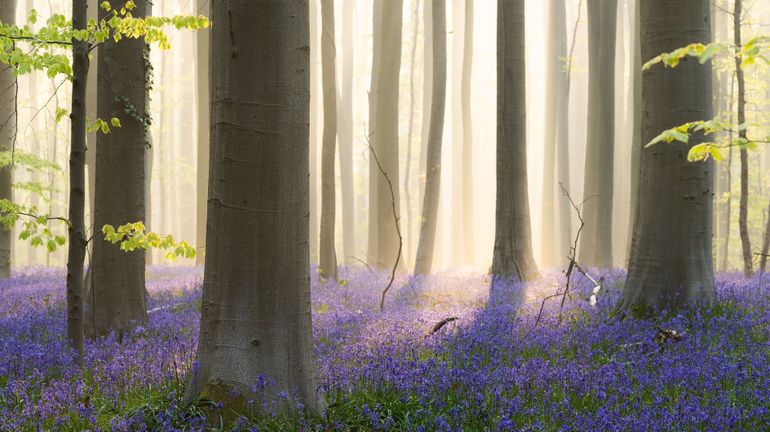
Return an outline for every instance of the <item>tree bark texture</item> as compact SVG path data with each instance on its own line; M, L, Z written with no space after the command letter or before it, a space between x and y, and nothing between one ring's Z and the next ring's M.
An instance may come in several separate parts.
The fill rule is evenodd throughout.
M637 211L627 279L622 298L622 307L635 314L646 313L652 308L669 309L695 305L708 306L714 302L714 281L712 259L712 211L713 161L690 163L687 159L689 148L704 140L704 136L694 136L689 143L666 143L642 149ZM648 142L665 130L690 121L711 118L711 64L701 65L696 60L686 59L675 69L656 67L643 73L642 143ZM641 3L642 58L650 58L694 42L710 43L711 39L709 20L709 1L646 0Z
M498 0L497 58L497 176L495 240L491 273L501 279L532 280L539 274L532 252L532 241L528 191L526 140L526 102L525 23L525 0Z
M198 366L193 372L187 395L188 400L201 396L215 399L234 409L245 406L245 400L255 398L250 389L263 374L275 382L273 393L285 391L311 409L321 408L315 372L316 367L312 343L309 273L308 227L309 73L309 44L308 1L264 0L229 0L212 2L212 36L211 143L207 241L208 252L205 264L200 337L197 356Z
M206 236L207 195L209 156L210 122L210 102L209 98L210 80L209 66L210 34L210 29L201 29L196 32L197 80L197 114L198 118L197 131L198 135L197 140L196 206L196 265L202 266L205 262ZM196 0L196 13L206 16L210 16L210 0Z
M337 280L337 262L335 244L336 200L335 177L335 166L337 131L337 104L334 5L334 0L321 0L322 30L321 44L322 54L322 78L324 119L323 130L322 153L321 210L320 230L319 271L323 277L333 280Z
M119 118L122 124L119 128L113 127L110 133L97 135L95 208L94 219L98 235L94 238L91 289L89 299L88 334L93 337L104 336L113 330L120 335L146 323L145 250L124 252L119 245L106 242L101 235L101 227L107 224L117 227L123 224L144 221L146 216L145 194L148 135L148 96L146 80L149 60L147 47L143 39L125 38L118 43L108 39L102 46L99 59L97 109L98 117L108 122L113 118ZM151 15L151 3L147 0L135 1L134 16L144 17ZM113 7L121 7L125 2L113 3ZM101 16L107 13L101 9Z
M17 102L16 98L17 88L16 80L10 68L4 65L0 73L0 88L4 89L0 95L0 151L12 151L16 135L16 118ZM11 277L12 251L12 243L13 231L0 226L0 279L5 279ZM6 199L13 202L13 166L0 167L0 199ZM15 24L16 0L0 3L0 21L7 24Z

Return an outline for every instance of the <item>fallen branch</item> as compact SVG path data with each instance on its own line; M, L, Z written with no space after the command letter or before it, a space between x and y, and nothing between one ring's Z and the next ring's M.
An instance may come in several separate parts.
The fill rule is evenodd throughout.
M436 333L449 323L457 321L460 318L452 316L454 317L449 317L442 320L435 325L430 332L430 336Z

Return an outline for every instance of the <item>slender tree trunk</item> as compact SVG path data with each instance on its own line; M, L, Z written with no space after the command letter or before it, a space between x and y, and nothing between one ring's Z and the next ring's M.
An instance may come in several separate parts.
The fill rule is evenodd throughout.
M201 29L196 32L196 63L197 77L196 83L197 111L197 131L198 135L197 148L196 202L196 264L202 266L205 261L206 238L207 194L209 158L210 121L209 78L209 51L210 29ZM196 0L196 13L206 16L210 16L210 0Z
M546 54L547 58L545 105L545 118L549 120L545 127L544 147L544 158L542 174L543 187L542 198L543 205L542 212L542 264L547 267L561 265L567 257L567 250L562 249L563 243L559 237L559 224L566 223L557 216L558 201L562 199L558 191L556 158L558 141L563 138L563 131L569 127L564 108L568 108L565 104L564 81L570 79L564 74L565 67L564 60L567 56L566 9L564 0L549 0L548 31Z
M463 248L462 263L471 264L475 258L475 250L474 221L473 212L475 208L473 190L474 181L473 170L473 134L472 111L472 73L474 46L474 0L465 0L464 32L461 95L463 136L462 141L462 176L461 193L463 206L461 210L463 215L462 220L462 242Z
M419 237L414 274L419 275L430 275L432 268L436 238L441 176L441 162L446 96L447 74L446 8L446 0L431 0L433 33L432 42L432 80L433 86L427 159L426 182Z
M116 226L145 220L146 212L145 194L148 130L146 126L148 107L146 80L148 66L145 57L146 44L142 39L124 39L119 44L109 40L101 46L98 80L98 115L106 121L114 117L120 118L123 127L113 129L111 133L98 135L96 166L95 226L100 227L107 224ZM95 337L102 336L114 331L120 335L147 321L145 279L145 251L126 252L97 235L94 246L91 296L89 300L89 312L88 335ZM151 7L148 0L135 1L134 16L144 17L151 15ZM127 111L137 112L138 116L125 115ZM113 7L122 7L123 3L113 3Z
M187 400L200 396L224 402L225 409L245 410L247 400L256 398L251 389L263 374L275 382L271 391L293 394L309 409L321 409L322 401L318 398L311 328L308 240L309 55L308 1L231 0L227 2L212 2L212 22L221 24L212 28L212 97L212 124L208 213L208 253L205 265L200 336L197 356L198 366L193 372L186 396Z
M744 266L743 270L746 277L753 275L753 260L748 229L748 205L749 183L749 168L748 151L744 146L739 149L740 161L740 191L739 214L739 232L741 240L743 262ZM736 47L736 55L735 62L738 91L738 103L737 107L738 125L746 126L746 83L740 53L742 42L741 31L743 11L742 0L734 0L733 26L734 30L734 43ZM746 140L748 135L747 127L741 127L739 131L739 138Z
M357 0L343 0L342 29L342 75L340 83L340 102L338 108L338 117L339 121L338 132L342 214L343 254L342 262L346 264L357 254L356 249L355 228L356 224L355 211L355 196L353 162L354 123L353 92L354 70L354 49L356 8Z
M637 215L638 205L638 195L641 153L643 145L642 140L642 69L641 38L640 10L642 0L634 0L632 43L633 45L632 92L632 126L631 171L629 202L629 231L627 247L627 256L630 255L634 226Z
M581 265L606 268L612 267L612 211L614 174L615 76L615 63L617 12L617 0L588 0L589 54L589 88L587 144L586 148L583 213L586 224L580 240L579 253Z
M4 65L0 73L0 88L4 90L0 94L0 120L3 124L0 130L0 151L11 151L16 137L16 116L17 102L16 98L17 88L16 79L13 75L11 69ZM5 279L11 277L12 251L13 230L0 228L0 279ZM13 200L13 191L12 187L13 179L13 167L9 165L0 169L0 199ZM15 24L16 0L0 3L0 21L6 24Z
M491 272L496 278L505 279L530 280L536 278L539 274L532 252L532 242L528 192L526 141L526 105L525 0L498 0L497 57L497 177L495 239Z
M433 74L433 30L432 7L429 1L425 0L423 8L423 23L424 27L423 54L423 89L422 97L423 101L422 114L421 146L420 150L419 165L418 202L423 203L426 184L428 143L429 145L430 120L432 113L431 106L432 102L433 86L432 80Z
M628 273L622 299L622 307L634 314L648 313L651 309L663 310L695 305L708 306L714 302L714 282L712 260L712 209L713 161L690 163L686 159L690 148L703 140L704 136L695 136L689 144L679 143L664 144L642 149L638 205ZM696 61L685 61L675 69L656 67L643 73L643 112L642 143L649 142L662 131L690 121L711 118L711 64L701 65ZM675 0L644 0L641 6L642 52L643 58L649 58L694 42L710 43L711 39L709 21L709 0L682 2Z
M86 147L86 92L89 64L88 43L73 39L73 62L71 128L71 143L69 163L70 178L69 193L69 221L68 234L69 238L66 282L67 286L67 337L73 349L77 352L79 361L84 359L84 319L83 306L84 276L84 262L86 250L85 217L85 169ZM85 29L87 25L87 0L72 0L73 29Z
M337 130L336 48L335 43L334 0L321 0L322 28L322 79L324 118L322 152L322 193L320 231L320 264L319 271L323 277L337 280L337 264L335 244L336 201L335 190L335 165Z
M406 161L405 165L403 185L405 209L406 213L405 222L405 246L404 261L408 262L412 256L412 251L413 245L412 236L414 231L413 226L411 189L412 160L415 116L416 74L415 68L419 27L419 17L420 3L418 0L414 0L413 27L411 52L410 56L409 107L409 114L407 138Z
M399 237L392 211L392 205L396 206L396 215L400 218L399 167L399 153L398 108L401 56L403 0L375 0L374 9L374 58L370 97L370 125L369 136L372 148L379 159L382 169L392 182L395 202L391 202L390 184L378 167L374 157L370 157L369 179L375 190L370 199L369 225L370 223L369 255L375 265L382 267L391 267L395 263L399 247Z
M769 258L768 254L770 254L770 205L768 205L766 216L766 225L763 240L763 244L760 257L760 263L759 265L761 274L766 272L768 258Z
M317 141L319 120L318 115L322 108L322 98L317 96L321 94L322 88L319 87L319 70L321 70L320 49L321 36L320 32L318 6L319 0L309 0L309 8L310 20L309 24L310 38L310 93L311 97L310 114L310 147L309 151L310 181L309 186L310 190L309 229L310 262L318 264L320 256L318 256L320 235L319 226L318 181L318 145Z

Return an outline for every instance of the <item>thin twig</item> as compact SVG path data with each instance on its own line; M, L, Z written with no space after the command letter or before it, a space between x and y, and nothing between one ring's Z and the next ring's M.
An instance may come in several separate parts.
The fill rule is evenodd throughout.
M399 246L397 256L394 265L393 265L389 282L383 291L380 304L380 312L384 311L384 304L386 295L394 283L395 275L398 265L401 259L403 244L403 240L400 228L398 213L397 214L395 195L392 182L387 174L384 170L373 147L367 138L368 148L372 155L380 172L388 183L391 199L391 204L392 212L399 241Z

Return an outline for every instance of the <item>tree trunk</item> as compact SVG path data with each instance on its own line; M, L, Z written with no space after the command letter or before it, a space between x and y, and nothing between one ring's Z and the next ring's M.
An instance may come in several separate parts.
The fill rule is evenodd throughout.
M375 0L374 9L374 48L373 69L370 96L370 112L369 137L372 149L376 154L384 172L389 178L393 188L395 203L392 202L389 183L375 162L375 158L371 155L369 175L371 196L369 214L370 234L369 255L374 264L381 267L392 267L396 261L399 247L399 238L391 206L395 205L397 217L400 217L399 168L399 144L398 111L402 32L403 0Z
M622 307L636 314L644 314L652 310L674 309L686 306L708 306L714 302L714 282L712 260L712 207L713 161L689 163L686 156L692 146L704 140L704 136L694 136L689 143L666 143L642 149L638 204L628 275L622 298ZM662 131L690 121L711 118L711 64L701 65L696 61L686 60L675 69L656 67L643 73L643 112L642 143L649 142ZM668 52L694 42L710 43L709 0L682 2L675 0L644 0L641 6L642 52L643 58L651 58L663 52Z
M196 82L197 88L196 92L197 100L197 131L198 135L197 144L196 204L196 264L202 266L205 261L206 240L207 192L208 179L210 126L209 73L209 51L210 29L200 29L196 34L197 78ZM197 13L206 16L210 16L210 0L197 0L196 7Z
M436 238L441 176L441 162L446 96L447 75L446 0L431 0L433 34L432 41L432 87L431 112L427 158L426 183L422 210L420 231L414 271L415 275L430 275L432 267Z
M342 75L340 83L340 102L338 108L338 134L341 192L342 214L343 252L342 262L346 264L357 254L356 250L355 229L356 224L355 213L355 197L353 161L354 123L354 95L353 91L354 73L354 44L356 8L357 0L343 0L342 29Z
M748 150L742 146L739 150L740 160L740 190L739 213L739 232L741 241L743 262L744 266L743 270L746 277L753 275L753 260L748 229L748 205L749 183L749 169ZM733 15L734 39L736 53L735 62L738 91L737 113L739 125L746 126L746 85L740 52L742 43L741 30L743 13L742 0L734 0L734 11ZM740 127L739 132L739 138L746 140L748 135L747 127Z
M760 263L759 265L761 274L766 272L767 262L770 257L768 254L770 254L770 205L768 205L766 217L766 225L763 240L763 244L760 257Z
M606 268L612 267L612 214L614 166L615 84L615 62L617 15L617 0L588 0L588 10L589 54L589 81L588 126L585 168L583 216L585 220L585 226L580 240L579 261L586 266Z
M632 124L633 130L632 135L631 162L631 173L629 199L629 231L627 247L627 256L630 255L635 220L637 216L639 179L641 154L643 145L641 132L642 126L642 66L643 68L641 49L641 30L640 19L641 13L640 9L642 0L634 0L633 25L632 41L633 45L632 92L633 91L631 104L632 110Z
M423 101L422 114L422 122L421 141L418 172L419 172L419 181L417 187L419 192L418 197L418 202L423 203L426 185L428 143L429 142L430 120L432 113L431 106L432 102L433 86L432 80L433 72L433 32L432 7L429 1L425 0L423 8L423 23L424 27L423 48L423 76L422 97Z
M465 0L464 29L463 56L462 64L461 91L462 121L462 182L461 186L462 210L462 264L472 264L475 258L474 218L473 213L475 207L473 197L473 135L472 112L472 71L474 47L474 0ZM459 194L455 190L455 195Z
M557 213L558 203L562 198L556 181L558 176L557 171L556 158L558 143L567 136L564 132L568 127L568 101L565 97L565 81L570 78L565 73L564 60L567 56L566 10L564 0L550 0L549 5L547 46L546 51L547 67L546 65L545 118L549 120L545 127L544 146L542 208L542 264L547 267L559 266L564 263L568 253L561 238L559 226L567 221L561 221Z
M146 86L147 67L146 45L143 39L126 39L118 43L108 40L101 47L98 76L98 116L106 121L114 117L121 119L122 127L113 129L109 134L99 134L97 138L95 209L94 218L97 231L107 224L116 226L145 220L146 212L145 201L146 163L148 139L147 119L148 105ZM114 331L121 335L137 326L143 326L147 322L145 279L145 251L126 252L96 235L94 247L88 333L92 337L102 336ZM135 1L134 16L144 17L152 14L149 0ZM125 112L139 113L132 117ZM122 8L122 2L112 6ZM101 17L107 12L101 10Z
M322 151L322 193L320 231L320 264L319 271L322 276L329 279L337 280L337 263L335 245L336 200L335 191L335 165L337 130L336 50L335 43L334 0L321 0L322 28L322 80L324 117Z
M200 396L224 402L224 411L245 409L247 400L256 398L251 389L263 374L274 380L273 393L287 391L310 409L320 409L322 403L317 394L316 367L312 345L308 242L309 53L308 1L231 0L227 2L212 2L212 21L220 24L212 28L212 115L212 124L208 210L208 252L205 264L201 324L197 361L186 396L188 401Z
M525 0L498 0L497 55L497 167L496 217L495 239L491 272L497 278L503 279L531 280L539 275L532 251L532 242L529 206L526 146L526 90L525 37Z
M411 258L413 245L412 236L414 232L413 225L411 187L411 182L413 151L414 144L415 102L416 91L415 87L416 75L415 67L418 42L420 1L414 0L413 27L409 74L409 107L406 158L403 185L405 209L406 213L405 219L404 240L405 244L404 257L404 261L408 262Z
M322 108L322 98L318 97L321 93L319 86L319 71L322 67L319 54L321 50L319 45L321 38L319 31L319 17L317 4L319 0L309 0L310 61L310 92L311 102L310 109L309 174L310 178L309 189L309 233L310 261L317 264L320 260L318 255L320 234L319 227L318 182L318 169L317 158L318 148L317 141L318 135L317 131L319 122L318 115Z
M66 282L67 288L67 337L80 362L84 360L84 315L83 311L84 263L86 248L85 219L85 169L86 147L86 91L89 63L87 42L80 41L73 39L73 64L71 126L71 142L69 164L70 177L69 192L69 202L68 253ZM87 0L72 0L73 29L85 29L87 25Z
M0 95L0 117L6 125L0 129L0 151L11 151L17 131L15 126L16 120L16 92L17 84L10 68L4 66L0 72L0 87L3 91ZM13 229L0 228L0 279L5 279L11 276ZM13 168L11 164L0 169L0 199L6 199L13 202L13 191L12 187L13 179ZM15 24L16 0L0 3L0 21L6 24Z

